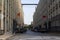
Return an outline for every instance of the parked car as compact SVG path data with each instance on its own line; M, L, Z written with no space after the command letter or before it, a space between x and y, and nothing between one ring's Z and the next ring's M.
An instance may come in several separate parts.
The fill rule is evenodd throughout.
M38 27L35 27L34 30L36 33L38 31Z
M38 27L34 27L30 30L32 31L37 32L39 32L40 28Z
M27 28L26 30L23 26L22 28L16 28L16 32L14 33L23 33L27 31Z
M20 33L23 33L27 31L27 29L25 28L21 28L20 31Z
M19 33L20 32L18 28L16 28L15 31L15 33Z

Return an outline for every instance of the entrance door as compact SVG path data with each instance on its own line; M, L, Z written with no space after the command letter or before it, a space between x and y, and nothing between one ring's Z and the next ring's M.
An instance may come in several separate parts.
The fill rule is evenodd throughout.
M17 27L17 23L16 20L13 20L13 33L15 33Z

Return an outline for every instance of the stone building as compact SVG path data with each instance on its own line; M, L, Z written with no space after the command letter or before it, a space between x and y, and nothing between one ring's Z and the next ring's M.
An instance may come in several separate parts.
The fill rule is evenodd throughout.
M44 23L47 22L48 14L47 15L48 9L47 11L48 8L47 7L48 3L47 5L47 0L40 0L40 2L39 3L33 16L33 25L36 26L40 26L38 25L44 26Z
M51 31L60 31L60 0L40 0L35 12L33 16L33 24L34 22L33 26L37 26L42 25L40 26L45 27L44 23L45 25L45 22L48 29L49 27Z
M23 15L23 12L21 2L20 0L0 0L0 15L1 13L0 17L1 15L0 22L0 34L4 34L11 33L12 34L14 23L13 21L15 20L17 24L19 22L20 24L22 19L23 20L23 16L20 17L20 14ZM21 22L25 23L23 21ZM19 17L18 15L19 13ZM18 17L17 18L17 16L18 16Z
M60 31L60 0L49 0L48 3L48 18L50 22L51 27L51 31Z

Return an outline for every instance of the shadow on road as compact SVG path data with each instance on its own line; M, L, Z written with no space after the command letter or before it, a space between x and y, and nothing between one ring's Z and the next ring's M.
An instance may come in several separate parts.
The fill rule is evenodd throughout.
M19 33L15 35L23 35L34 36L60 36L60 34L56 33L45 33L35 32L28 30L28 31L24 33Z

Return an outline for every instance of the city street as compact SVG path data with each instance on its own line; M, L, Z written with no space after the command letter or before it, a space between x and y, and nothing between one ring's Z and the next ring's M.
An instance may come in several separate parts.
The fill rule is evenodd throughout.
M0 40L60 40L60 0L0 0Z
M13 40L60 40L60 37L59 36L55 34L53 34L55 35L51 34L47 33L49 34L45 33L37 33L30 31L25 32L27 33L23 33L17 34L14 36L8 39Z

